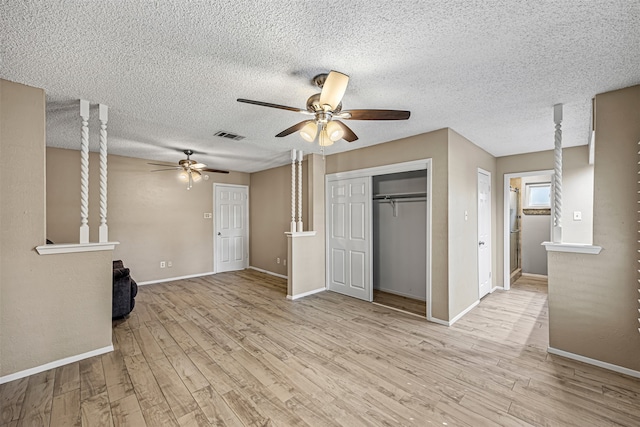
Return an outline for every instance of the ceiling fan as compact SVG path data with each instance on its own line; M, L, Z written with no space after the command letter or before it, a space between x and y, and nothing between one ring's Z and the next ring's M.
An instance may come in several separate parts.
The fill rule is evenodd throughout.
M327 74L319 74L312 79L313 83L321 88L321 92L308 98L305 109L245 99L236 99L240 102L297 112L314 117L296 124L276 135L276 137L283 137L299 131L302 138L311 143L318 137L320 147L330 146L336 141L342 138L349 142L353 142L359 138L346 124L336 119L353 120L407 120L410 116L410 111L396 110L363 109L353 110L342 110L342 100L348 84L349 76L336 71L331 71Z
M199 182L202 178L202 172L208 172L229 174L229 171L207 168L205 164L196 162L196 161L189 158L194 152L191 150L183 150L183 153L188 157L179 161L178 165L154 163L147 163L150 165L166 167L163 169L156 169L151 171L151 172L180 170L179 177L182 181L187 182L187 190L191 189L193 185L193 182Z

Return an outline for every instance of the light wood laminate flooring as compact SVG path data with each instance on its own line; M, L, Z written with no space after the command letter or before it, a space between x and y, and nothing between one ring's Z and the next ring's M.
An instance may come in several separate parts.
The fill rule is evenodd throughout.
M285 299L286 281L250 270L140 287L134 312L125 320L113 322L114 352L77 362L0 386L1 426L357 426L572 426L640 425L640 380L546 353L548 334L546 282L536 279L520 281L509 292L495 291L452 327L444 327L419 318L327 291L293 302Z
M426 302L411 298L406 297L375 289L373 291L373 302L389 307L415 314L426 318Z

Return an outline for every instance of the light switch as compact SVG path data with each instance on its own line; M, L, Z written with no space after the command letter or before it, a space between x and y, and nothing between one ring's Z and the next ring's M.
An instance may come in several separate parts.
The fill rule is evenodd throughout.
M464 218L466 222L468 219L468 211L465 210L464 213Z
M576 221L581 221L582 219L581 211L574 211L573 214L573 220Z

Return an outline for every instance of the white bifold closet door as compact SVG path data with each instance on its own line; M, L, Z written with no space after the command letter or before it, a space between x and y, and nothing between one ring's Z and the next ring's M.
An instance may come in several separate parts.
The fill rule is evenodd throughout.
M329 290L368 301L372 301L371 264L371 177L338 180L328 182L327 195L327 202L329 215L328 222L328 260L330 264L328 270L328 284Z

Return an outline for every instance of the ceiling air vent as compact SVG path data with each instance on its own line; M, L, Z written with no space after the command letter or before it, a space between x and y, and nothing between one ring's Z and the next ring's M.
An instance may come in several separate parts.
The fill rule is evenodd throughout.
M235 134L223 131L219 131L214 134L214 135L220 137L237 141L244 139L246 137Z

